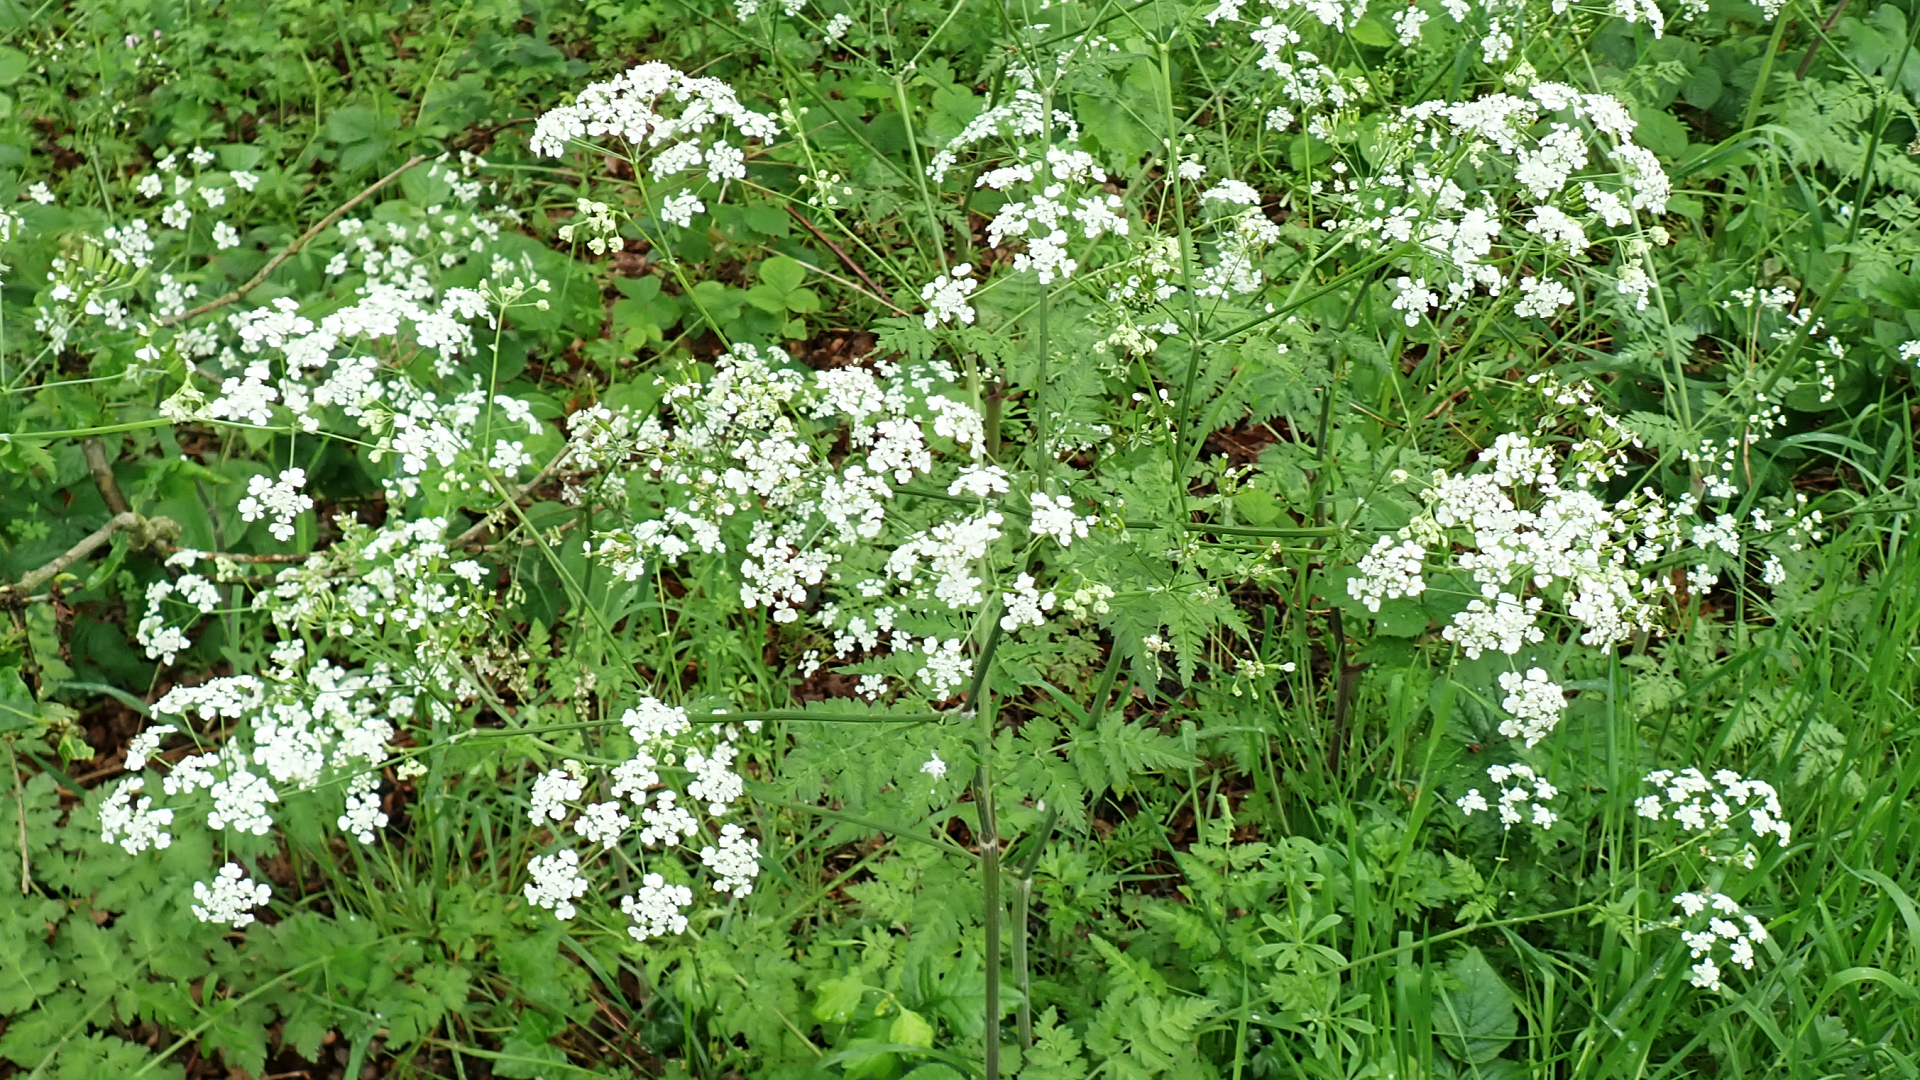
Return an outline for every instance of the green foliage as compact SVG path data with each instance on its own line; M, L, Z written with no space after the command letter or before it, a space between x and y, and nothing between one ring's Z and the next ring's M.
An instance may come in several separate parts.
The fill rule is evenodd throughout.
M0 580L17 583L81 544L120 511L140 516L32 587L0 594L0 1075L87 1078L295 1074L317 1062L386 1074L951 1080L981 1075L988 1048L1020 1079L1912 1074L1918 916L1914 358L1902 346L1920 337L1920 10L1672 7L1661 35L1627 11L1584 4L1543 33L1511 21L1512 60L1490 61L1482 43L1505 30L1413 5L1430 17L1417 46L1402 46L1396 4L1333 31L1298 8L1211 19L1217 4L906 4L78 0L41 7L0 0L0 197L16 220L0 287ZM785 344L796 372L939 361L979 412L984 456L1019 483L982 609L946 620L903 616L904 637L967 639L988 671L938 701L908 647L840 655L815 606L792 624L740 605L748 522L698 556L626 578L581 549L623 517L651 521L670 504L653 481L557 463L566 419L591 406L666 416L670 387L712 375L730 346ZM337 513L366 524L443 516L485 567L483 605L451 651L467 696L400 724L375 788L392 822L372 845L333 830L339 790L287 789L271 836L182 830L138 856L99 839L130 739L162 692L212 677L267 672L297 636L314 656L406 669L415 642L388 627L356 634L284 627L251 604L270 574L352 545ZM1460 470L1503 432L1539 431L1556 446L1588 436L1525 379L1549 372L1595 386L1637 442L1610 499L1653 488L1671 499L1704 493L1703 439L1740 447L1729 512L1806 494L1825 515L1825 543L1783 550L1782 579L1766 582L1756 547L1711 591L1678 586L1667 633L1593 650L1563 627L1511 657L1466 660L1441 632L1479 590L1465 571L1371 608L1347 588L1373 539L1407 526L1424 508L1395 476ZM322 435L166 410L185 386L210 391L242 368L150 333L162 274L198 290L181 310L241 288L271 257L418 154L421 165L367 196L351 213L377 231L430 237L457 204L456 182L515 214L482 263L431 256L437 288L543 280L549 290L491 310L478 349L437 372L430 349L381 353L381 368L443 395L526 402L538 433L521 424L522 492L492 470L411 492L335 402ZM1665 212L1635 222L1670 242L1563 255L1508 227L1498 267L1505 297L1408 314L1392 303L1424 266L1421 246L1361 248L1323 228L1329 188L1425 151L1393 142L1401 106L1500 93L1545 78L1617 96L1674 183ZM529 821L531 777L570 760L618 761L630 748L612 718L637 694L771 719L741 746L762 870L751 893L719 897L683 933L637 941L617 905L642 868L617 865L562 923L526 895L528 859L569 838ZM528 148L526 122L642 56L723 80L789 129L670 229L656 208L670 186L641 165L577 153L557 165ZM1023 80L1078 125L1136 233L1075 247L1085 263L1069 288L1013 269L1034 234L986 243L987 223L1021 195L981 184L986 170L1068 145L1052 119L1044 135L962 153L948 176L927 166ZM1730 768L1779 790L1794 841L1752 865L1660 847L1635 811L1654 767ZM1724 990L1689 982L1692 959L1671 925L1673 893L1711 888L1757 916L1769 934L1752 971L1726 964ZM349 305L369 275L328 268L359 249L337 223L198 326L283 299L314 317ZM1266 116L1289 99L1246 36L1266 13L1306 28L1317 65L1353 99L1312 133ZM216 599L162 664L138 635L149 592L180 548L217 552ZM103 237L135 216L156 217L172 199L137 192L196 147L213 156L181 175L218 177L148 268L116 264ZM1251 258L1260 290L1196 297L1197 267L1219 267L1229 212L1197 191L1227 177L1260 195L1254 214L1279 232ZM1561 782L1561 823L1508 830L1454 801L1488 790L1487 765L1524 761ZM1538 666L1574 695L1560 728L1537 748L1504 739L1501 673ZM242 928L198 920L194 885L237 860L273 884L273 903ZM1118 298L1152 231L1186 287L1172 332ZM304 468L316 504L282 538L241 508L254 480ZM1099 526L1070 547L1024 532L1028 491L1067 493ZM1511 156L1464 147L1434 167L1518 212ZM135 321L76 314L62 337L45 319L61 274L86 274ZM1055 605L1043 627L1006 635L992 629L1013 571L1037 573ZM923 288L964 262L980 283L965 323L924 323ZM1523 275L1580 285L1574 303L1543 318L1511 306ZM893 519L914 527L951 509L944 479L904 487ZM605 251L561 232L587 199L614 207ZM836 420L803 416L803 434L836 464L857 452ZM1654 302L1637 307L1619 276L1642 261L1657 272ZM181 734L163 752L209 749L234 735L220 722ZM885 573L884 551L831 570L848 584ZM1001 869L985 901L987 801ZM1790 302L1734 302L1734 289L1784 290ZM1115 344L1122 316L1152 347Z

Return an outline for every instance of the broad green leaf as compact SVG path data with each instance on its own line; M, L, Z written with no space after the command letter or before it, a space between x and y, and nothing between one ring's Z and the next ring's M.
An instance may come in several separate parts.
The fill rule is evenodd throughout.
M1348 32L1350 37L1364 45L1377 48L1387 48L1395 45L1395 38L1379 20L1372 15L1368 15L1359 20Z
M1442 989L1432 1008L1434 1029L1447 1053L1464 1064L1480 1065L1493 1061L1515 1038L1519 1025L1511 991L1477 948L1469 948L1447 966L1448 986Z
M33 729L40 718L40 707L23 681L17 668L0 666L0 733L25 731Z
M869 987L855 975L825 981L814 988L815 1002L812 1011L813 1018L826 1023L844 1023L851 1019Z
M889 1039L897 1044L926 1047L933 1046L934 1032L933 1026L917 1013L910 1010L903 1010L892 1022L889 1027Z
M806 276L806 271L797 260L784 256L775 256L765 260L759 265L758 274L760 281L782 294L791 293L802 285Z

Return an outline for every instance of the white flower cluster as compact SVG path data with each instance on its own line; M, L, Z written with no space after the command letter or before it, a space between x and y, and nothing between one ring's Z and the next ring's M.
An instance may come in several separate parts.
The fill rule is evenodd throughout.
M1522 740L1528 748L1535 746L1557 726L1566 708L1565 693L1562 687L1550 680L1545 670L1536 667L1528 670L1524 676L1516 672L1502 672L1499 677L1500 688L1507 693L1500 704L1512 717L1500 723L1499 732L1509 738Z
M929 307L923 318L925 328L931 330L938 325L954 322L970 325L975 321L976 314L968 299L979 284L971 277L972 269L970 264L963 263L953 266L947 273L937 277L922 288L921 299Z
M999 248L1011 239L1024 239L1027 247L1013 257L1015 272L1033 271L1041 285L1072 277L1080 267L1068 248L1076 228L1083 240L1092 241L1106 235L1126 236L1131 229L1119 195L1098 192L1108 177L1088 152L1050 146L1043 159L1020 162L984 171L977 182L981 187L1003 192L1017 185L1028 185L1027 197L1008 200L987 225L988 244ZM1090 190L1094 194L1074 194Z
M264 610L280 627L310 629L331 635L378 634L384 627L418 636L411 646L427 683L441 687L458 685L447 662L469 638L484 634L481 598L485 571L479 564L459 557L447 544L448 520L436 517L391 522L376 530L343 515L334 520L341 535L331 547L277 573L272 584L253 598L254 608Z
M1725 833L1737 816L1745 816L1755 838L1764 841L1771 836L1782 849L1790 844L1791 824L1785 820L1776 789L1764 781L1747 779L1730 770L1718 770L1710 779L1699 770L1691 767L1681 770L1657 770L1644 777L1658 792L1641 796L1635 803L1636 812L1643 820L1673 822L1689 833ZM1751 842L1742 841L1741 847L1732 857L1750 869L1758 859Z
M137 804L131 799L144 789L144 777L133 776L122 780L100 807L101 839L107 843L118 843L129 855L137 855L149 848L164 849L171 845L172 837L166 830L172 824L174 813L171 809L152 810L153 798L141 795Z
M269 530L276 539L282 542L290 541L294 534L293 519L313 507L313 500L299 490L306 485L305 471L299 468L290 468L281 472L275 481L263 475L255 475L249 479L248 495L239 502L237 508L243 520L248 522L270 518Z
M48 298L37 310L36 326L57 344L64 344L85 318L141 337L135 356L158 367L177 357L189 372L228 371L219 396L180 417L265 427L282 420L310 433L321 430L309 377L338 343L364 346L399 333L407 323L414 343L437 354L436 374L445 379L472 350L471 336L463 322L480 312L455 296L472 290L449 290L449 302L436 305L432 270L456 266L470 254L484 252L500 225L489 217L442 205L403 208L408 221L388 214L404 204L386 203L379 226L348 217L332 232L350 248L336 252L326 269L334 277L346 273L356 249L367 280L358 289L365 299L316 325L309 323L281 333L292 347L279 379L269 365L244 362L247 354L260 352L260 341L247 330L253 323L286 323L298 305L285 297L262 311L240 313L227 320L239 343L215 324L163 325L143 319L140 307L170 323L183 316L199 288L168 273L150 275L151 289L134 290L108 267L88 270L63 259L53 259ZM135 186L141 197L173 199L161 212L159 230L140 218L104 229L103 244L114 263L137 270L149 267L159 244L173 240L168 231L188 228L196 201L213 210L227 204L233 191L252 192L261 178L243 170L187 178L171 155ZM445 180L460 203L478 199L483 184L465 180L444 160L427 166L428 178ZM210 227L216 251L240 246L241 231L223 220ZM461 171L468 174L479 159L463 153ZM174 396L197 393L189 382Z
M1763 924L1730 897L1716 892L1675 894L1673 901L1684 913L1675 919L1675 926L1698 925L1701 917L1705 916L1705 929L1683 929L1682 937L1693 959L1690 980L1695 987L1717 991L1723 989L1722 972L1714 956L1724 947L1727 962L1747 970L1754 968L1756 945L1765 942L1769 936Z
M537 120L531 147L538 153L558 158L577 142L613 136L634 147L655 150L670 145L685 146L684 141L723 121L731 123L745 138L772 139L779 133L775 118L743 107L732 89L716 79L690 77L663 63L651 62L633 68L612 80L592 84L581 90L573 104L548 111ZM703 159L698 148L674 155L677 164L655 165L656 176L678 172ZM666 102L679 106L680 116L670 117L656 110ZM722 168L713 180L739 177ZM714 149L726 154L726 143L716 142ZM711 168L714 163L713 149L705 156Z
M1212 224L1216 232L1213 263L1203 268L1193 286L1197 296L1214 299L1248 295L1259 291L1265 279L1258 263L1265 248L1281 239L1280 229L1259 209L1260 197L1252 187L1238 180L1226 179L1200 195L1201 204L1213 208Z
M1048 111L1043 96L1036 90L1037 76L1031 67L1015 64L1007 73L1018 84L1010 100L989 107L974 118L946 146L936 153L926 168L927 175L937 182L943 180L957 166L960 152L998 136L1015 141L1041 136L1049 130L1050 124L1059 125L1062 134L1070 142L1078 140L1079 126L1071 115L1061 110Z
M689 922L683 910L693 902L692 890L685 885L668 885L661 874L649 873L644 876L642 887L637 894L623 897L620 909L633 920L635 924L627 929L635 941L684 932Z
M550 770L536 779L531 792L529 817L536 826L550 821L563 821L568 815L569 811L565 803L580 799L584 791L584 779L579 761L567 761L563 769Z
M556 918L564 921L572 919L577 912L572 901L586 894L588 883L580 873L579 856L571 849L564 849L552 856L536 856L530 861L528 869L532 879L524 888L524 894L529 903L554 912Z
M557 230L558 239L569 244L581 239L594 254L604 254L621 246L618 229L610 207L602 202L581 198L576 203L577 213L575 218Z
M1479 457L1480 470L1460 475L1437 469L1421 494L1425 509L1396 534L1379 537L1347 583L1348 594L1376 612L1382 600L1423 595L1434 559L1469 576L1479 593L1440 630L1471 659L1491 650L1511 656L1547 638L1541 622L1550 600L1581 629L1580 642L1607 650L1641 632L1657 632L1655 602L1674 593L1674 584L1657 570L1666 562L1693 562L1704 575L1711 560L1729 561L1777 526L1760 512L1750 530L1727 513L1710 514L1691 493L1671 502L1649 488L1613 501L1603 499L1597 485L1628 474L1625 448L1639 443L1618 420L1594 405L1591 387L1564 387L1547 379L1539 385L1545 398L1585 416L1594 434L1572 444L1565 456L1551 445L1521 434L1502 434ZM1535 743L1557 724L1559 691L1541 670L1502 678L1506 709L1516 717L1502 732ZM1810 528L1795 505L1784 514L1793 523L1781 538L1797 544ZM1737 495L1728 468L1708 498Z
M858 650L892 656L892 678L914 680L935 699L945 698L972 676L965 637L953 632L988 602L995 572L991 557L1006 519L994 501L1011 490L1006 471L980 463L985 422L963 397L956 373L943 362L807 371L792 364L783 350L740 345L719 357L709 378L672 385L665 395L666 416L639 419L605 410L576 419L564 462L646 474L662 490L657 509L638 508L630 525L598 533L588 552L631 581L695 554L737 555L742 605L767 610L775 623L798 623L804 606L814 604L841 660ZM1076 514L1072 496L1033 494L1031 530L1065 545L1089 535L1095 518ZM965 502L901 505L901 488L924 478ZM1009 595L1027 596L1036 612L1051 607L1046 586L1031 578ZM858 691L874 701L892 685L885 673L867 671ZM1006 612L1033 626L1025 606L1014 604ZM928 623L908 632L906 618Z
M1349 596L1360 601L1372 612L1379 613L1383 601L1420 596L1425 590L1424 567L1428 549L1413 540L1382 536L1356 566L1356 575L1347 581Z
M432 287L401 289L386 283L369 282L358 302L325 315L317 324L299 314L296 304L283 298L272 307L238 314L229 319L246 353L278 352L288 374L276 379L268 358L247 361L241 373L224 379L218 395L205 407L208 418L268 427L281 417L298 430L317 433L333 423L374 444L373 461L391 461L389 474L381 478L391 497L403 499L419 494L428 473L437 473L432 486L443 492L484 490L488 467L512 479L529 464L523 455L502 459L497 436L515 427L537 437L546 430L525 402L478 388L443 399L435 392L422 390L402 374L386 372L376 358L362 354L336 357L335 352L363 349L376 340L401 338L409 326L412 342L434 354L437 373L450 378L459 359L473 350L470 320L488 313L488 300L478 291L455 288L430 307ZM292 536L285 524L301 505L288 474L304 479L299 470L288 470L276 486L250 491L250 510L257 516L275 516L275 534Z
M173 664L178 654L192 645L184 629L169 624L163 613L167 601L171 599L185 604L195 610L196 616L211 613L221 605L221 591L215 583L197 574L189 573L173 582L163 578L150 583L146 590L147 608L135 631L135 639L143 648L149 658L156 659L167 665ZM177 558L169 560L169 565L178 565Z
M759 872L758 838L748 837L739 825L729 823L722 828L718 846L705 846L700 853L702 863L718 877L714 887L719 891L743 898L752 891L752 882Z
M211 882L195 882L193 890L195 902L190 908L196 918L205 923L224 923L237 930L257 921L252 909L268 904L272 891L270 885L254 882L244 869L236 863L227 862Z
M1560 818L1547 804L1559 795L1559 790L1525 764L1492 765L1487 770L1490 780L1501 788L1498 798L1498 814L1504 829L1510 830L1514 825L1526 822L1543 830L1550 829ZM1473 788L1454 802L1466 816L1490 810L1490 805L1478 789Z
M1098 522L1094 516L1080 517L1074 513L1074 500L1068 495L1050 495L1036 492L1031 498L1030 531L1036 536L1046 536L1067 548L1076 537L1083 539L1089 535L1089 527Z
M1632 140L1634 121L1621 101L1605 94L1586 94L1562 83L1534 82L1522 96L1499 92L1460 102L1430 101L1402 109L1382 130L1388 147L1375 157L1386 166L1349 180L1344 162L1333 163L1334 179L1314 182L1314 191L1336 208L1322 226L1364 248L1404 252L1407 268L1399 278L1392 304L1412 327L1428 311L1454 308L1480 292L1497 298L1509 284L1499 244L1519 253L1539 244L1545 266L1591 275L1586 253L1597 235L1617 229L1610 290L1644 310L1653 286L1642 259L1649 243L1663 243L1665 234L1656 227L1640 232L1639 217L1664 214L1671 184L1655 156ZM1516 314L1547 319L1579 298L1575 287L1540 270L1521 276ZM1491 196L1505 186L1515 187L1520 214L1507 209L1510 201ZM1478 195L1461 185L1463 173L1478 177ZM1290 79L1299 79L1294 66L1276 61Z
M977 187L1003 193L1022 186L1025 192L1009 196L988 225L988 243L995 248L1022 239L1026 248L1014 255L1015 272L1033 272L1041 284L1072 278L1080 264L1068 251L1075 231L1087 242L1108 235L1126 237L1132 229L1119 196L1102 190L1109 177L1089 153L1076 148L1081 130L1070 114L1057 110L1049 111L1036 87L1035 71L1017 64L1009 72L1017 84L1010 99L985 109L934 155L925 172L938 183L958 165L962 153L995 139L1004 139L1017 149L1013 161L982 170L975 181ZM1043 149L1036 143L1049 134Z
M1017 577L1012 591L1001 593L1003 614L1000 620L1002 631L1013 633L1027 626L1039 627L1045 625L1045 612L1052 610L1056 600L1055 594L1050 591L1042 593L1036 587L1034 577L1022 571Z
M657 184L700 170L710 184L719 185L746 178L746 149L722 136L717 129L729 124L741 139L771 142L781 129L775 117L743 107L733 89L717 79L690 76L658 61L640 64L609 81L590 84L579 92L573 104L550 110L538 118L530 144L535 153L557 158L574 149L595 148L595 140L612 139L624 145L629 162L638 170L643 156L651 155L650 176ZM611 214L603 204L581 202L586 221L563 229L563 239L572 239L577 228L591 231L590 248L599 254L619 245ZM663 196L659 217L684 229L707 206L687 187Z
M737 772L739 726L724 722L697 737L687 710L645 697L622 714L619 722L636 747L629 758L605 770L594 770L573 759L534 778L528 814L536 826L554 826L556 835L570 832L603 853L633 837L632 857L653 849L645 858L669 858L668 851L700 833L703 825L688 806L701 808L716 824L719 846L704 848L699 858L713 872L715 890L744 897L758 873L757 844L737 824L718 822L745 793L745 781ZM624 898L620 907L637 923L628 930L638 940L684 930L688 921L682 912L694 899L688 887L668 884L660 873L649 872L639 893ZM554 910L557 917L568 920L574 913L573 903L589 888L579 850L564 848L554 854L536 857L529 863L528 901ZM661 770L677 766L690 776L682 791L663 785ZM604 783L609 797L593 802L590 794ZM758 722L749 722L746 729L758 730Z
M227 741L216 750L185 756L171 766L161 785L166 796L178 799L206 792L206 826L264 836L274 823L270 809L286 790L310 790L327 781L343 780L344 809L335 826L369 845L389 821L377 794L377 766L389 756L389 744L399 727L413 718L417 700L384 663L357 670L343 668L324 658L308 664L299 638L275 648L275 665L264 674L221 677L196 686L176 686L151 707L154 714L228 730ZM155 809L150 795L131 801L146 785L137 775L121 782L101 808L103 840L121 843L130 853L171 843L164 830L174 822L176 807ZM160 739L182 726L162 723L134 736L125 762L129 772L147 767ZM449 696L461 696L451 685Z

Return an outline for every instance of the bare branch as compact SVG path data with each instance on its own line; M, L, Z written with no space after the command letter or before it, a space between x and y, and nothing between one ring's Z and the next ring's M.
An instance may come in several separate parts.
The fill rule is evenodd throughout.
M94 482L105 503L114 514L125 514L131 511L130 505L118 486L104 442L98 436L82 440L83 455Z
M851 258L841 247L828 237L813 223L789 205L786 210L818 239L832 250L866 285L865 290L816 267L810 268L866 294L898 314L905 316L909 313L888 300L885 293L856 261Z
M566 460L571 448L567 447L561 450L535 477L526 484L513 489L512 502L518 504L554 474ZM464 548L480 542L493 527L497 510L482 517L480 521L448 543L450 548Z
M179 536L179 526L169 518L157 517L149 519L129 511L117 514L105 525L80 541L59 556L25 575L17 582L0 588L0 602L21 603L42 585L94 551L121 531L134 531L136 546L156 546Z

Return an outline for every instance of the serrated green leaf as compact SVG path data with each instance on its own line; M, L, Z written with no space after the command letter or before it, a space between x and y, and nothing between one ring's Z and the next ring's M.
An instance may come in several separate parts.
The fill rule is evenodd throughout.
M824 981L813 988L815 1003L811 1011L814 1018L824 1023L844 1023L851 1019L861 1002L868 988L864 981L856 976L848 976Z
M1464 1064L1481 1065L1496 1059L1515 1038L1519 1025L1511 991L1477 948L1469 948L1447 966L1450 985L1443 988L1433 1008L1433 1027L1447 1053Z

